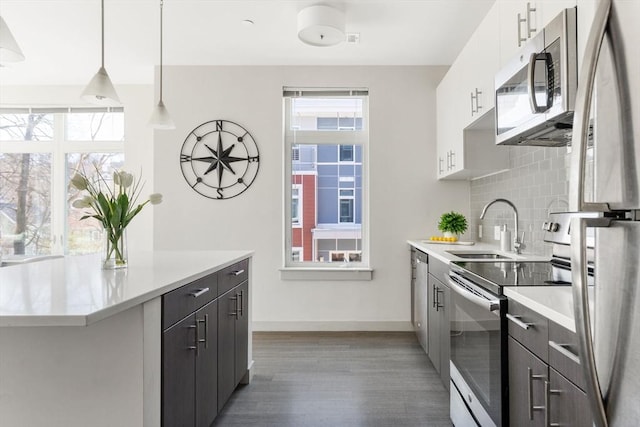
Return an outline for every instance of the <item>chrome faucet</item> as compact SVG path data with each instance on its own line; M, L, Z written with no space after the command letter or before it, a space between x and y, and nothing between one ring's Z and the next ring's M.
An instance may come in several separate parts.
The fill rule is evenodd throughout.
M498 198L490 202L485 205L480 216L480 219L483 219L487 211L490 206L497 202L501 202L507 204L513 209L514 213L515 230L514 245L514 252L519 255L525 247L524 242L524 232L523 230L521 238L518 233L518 213L517 209L514 204L510 201L502 198Z

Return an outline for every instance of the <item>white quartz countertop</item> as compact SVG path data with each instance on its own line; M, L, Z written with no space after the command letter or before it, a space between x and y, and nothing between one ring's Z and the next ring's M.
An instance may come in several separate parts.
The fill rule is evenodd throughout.
M68 256L31 263L0 268L0 327L13 326L85 326L138 305L253 255L253 251L241 250L223 251L162 251L129 253L129 267L119 270L101 270L100 254Z
M525 253L518 255L513 252L505 252L500 250L499 246L483 242L477 242L472 245L432 243L425 239L408 240L407 243L411 246L432 256L443 262L448 263L452 261L470 261L470 259L462 258L450 253L450 251L456 252L484 252L501 254L515 261L549 261L548 257ZM474 259L471 261L480 261L495 262L495 259L478 260Z
M574 332L575 332L575 323L574 319L572 290L571 286L553 287L548 286L528 287L520 287L504 288L504 295L520 303L560 325Z
M505 296L522 304L562 326L575 332L572 289L570 286L521 286L519 287L504 287L503 291ZM485 243L477 243L473 245L451 245L427 243L425 239L407 241L410 245L446 263L453 261L469 261L451 254L447 251L485 251L502 254L518 261L548 261L545 257L534 255L508 253L500 251L497 246ZM485 260L491 262L496 260Z

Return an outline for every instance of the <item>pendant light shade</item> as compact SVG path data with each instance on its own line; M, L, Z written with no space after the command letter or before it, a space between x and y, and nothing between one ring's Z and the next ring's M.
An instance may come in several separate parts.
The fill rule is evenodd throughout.
M160 0L160 45L159 88L159 102L153 111L148 124L153 128L165 130L170 129L175 129L175 125L169 113L164 104L162 95L163 83L163 60L162 62L163 54L163 0Z
M171 117L162 100L160 100L157 105L154 109L150 118L149 123L150 126L156 129L166 130L169 129L175 129L175 125Z
M4 19L0 15L0 64L23 61L25 57L17 43Z
M91 80L80 97L88 102L94 104L106 106L111 106L120 105L120 100L104 66L104 0L101 0L101 49L102 59L101 66L97 73Z

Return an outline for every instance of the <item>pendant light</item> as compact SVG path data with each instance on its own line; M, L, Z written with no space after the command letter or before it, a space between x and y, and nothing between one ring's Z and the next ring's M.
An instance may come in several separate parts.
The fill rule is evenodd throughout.
M0 64L24 61L25 57L17 43L4 19L0 15Z
M93 104L109 106L120 105L120 100L110 79L104 66L104 0L101 0L101 26L102 30L101 37L102 60L100 68L96 74L91 80L83 92L81 97L88 102Z
M170 115L163 102L163 23L163 0L160 0L160 55L159 78L159 102L153 111L149 121L149 126L150 126L156 129L175 129L175 125Z

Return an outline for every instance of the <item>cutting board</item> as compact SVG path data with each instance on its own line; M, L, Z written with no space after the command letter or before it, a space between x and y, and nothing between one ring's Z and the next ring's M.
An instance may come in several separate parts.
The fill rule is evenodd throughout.
M441 241L423 240L420 242L427 244L431 244L452 245L463 245L468 246L476 244L474 243L476 242L466 241L447 242Z

